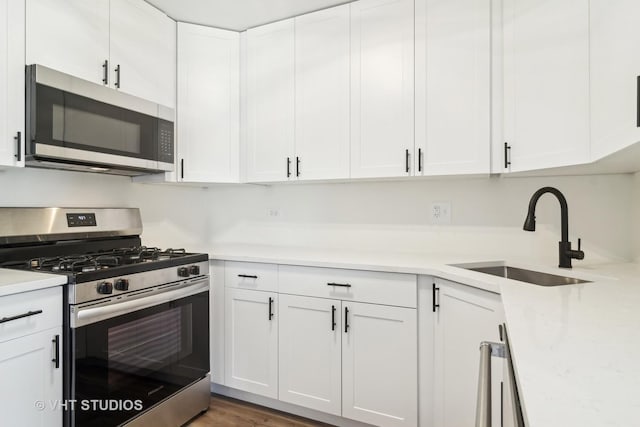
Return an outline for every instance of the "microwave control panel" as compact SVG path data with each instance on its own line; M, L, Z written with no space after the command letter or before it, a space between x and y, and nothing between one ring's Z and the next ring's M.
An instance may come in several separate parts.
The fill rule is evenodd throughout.
M174 161L174 123L172 122L159 119L158 124L158 162L173 163Z

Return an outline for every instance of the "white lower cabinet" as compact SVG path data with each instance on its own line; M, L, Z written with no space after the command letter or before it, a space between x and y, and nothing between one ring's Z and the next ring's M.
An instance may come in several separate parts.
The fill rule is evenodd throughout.
M479 344L483 341L499 342L498 326L504 322L504 318L500 295L436 278L433 282L435 299L434 358L434 427L471 426L475 424L475 419L479 358ZM499 375L492 375L492 396L500 396L500 375L504 359L492 358L492 372ZM500 414L501 399L492 399L492 414ZM500 416L494 416L491 422L494 427L500 426ZM420 423L426 426L430 423Z
M13 426L56 427L62 426L62 409L59 405L62 401L62 287L55 287L46 289L21 293L0 297L0 381L0 412L2 416L1 425Z
M341 322L341 302L337 300L280 294L279 299L280 330L279 355L279 400L336 415L341 415Z
M225 288L225 385L241 390L276 399L278 395L278 342L277 293L231 288Z
M417 426L417 317L415 309L361 303L343 302L344 328L342 353L343 357L343 417L376 425L387 426Z
M0 343L0 394L0 411L3 415L3 425L11 426L50 427L62 426L62 413L60 404L62 397L62 370L60 362L57 369L55 362L55 341L57 337L61 349L62 328L58 327L12 340Z
M417 322L416 309L280 294L279 299L280 312L279 400L328 413L376 425L389 426L417 426Z

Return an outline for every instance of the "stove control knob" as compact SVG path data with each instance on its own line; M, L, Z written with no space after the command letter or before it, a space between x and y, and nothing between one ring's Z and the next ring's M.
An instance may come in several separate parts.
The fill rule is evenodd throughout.
M119 291L127 291L129 288L129 283L127 279L119 279L115 281L115 289Z
M197 265L193 265L189 267L189 271L191 275L199 275L200 273L200 267Z
M189 277L189 269L186 267L180 267L177 272L179 277Z
M98 283L97 292L100 294L112 294L113 290L113 287L112 283L108 282L103 282L99 284Z

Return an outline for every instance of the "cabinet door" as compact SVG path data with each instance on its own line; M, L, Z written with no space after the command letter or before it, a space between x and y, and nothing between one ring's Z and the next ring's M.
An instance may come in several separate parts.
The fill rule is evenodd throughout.
M416 145L414 167L417 175L441 175L490 173L490 86L491 0L416 0Z
M279 298L279 334L279 400L340 416L341 410L341 301L281 294Z
M343 302L343 327L342 331L343 361L343 417L377 425L392 426L417 426L417 320L416 309L403 308L370 304Z
M278 337L277 294L275 293L229 288L225 288L225 385L234 388L276 399L278 396Z
M61 360L57 369L52 359L56 359L55 345L54 341L57 335L59 341L58 359L62 357L62 329L58 327L5 342L0 344L0 397L0 410L3 415L2 425L12 426L49 427L62 426L62 412L60 404L62 399L62 367Z
M410 166L414 145L414 0L362 0L351 4L352 39L351 62L352 117L351 152L351 176L355 178L406 176L411 174Z
M288 19L283 21L247 30L247 101L248 105L247 118L247 180L251 182L272 181L284 181L290 178L295 178L294 149L294 19ZM286 166L291 161L289 170Z
M25 97L24 93L25 81L25 8L24 1L18 0L5 0L0 6L0 166L24 166L24 125Z
M190 24L178 23L178 62L177 66L178 80L177 131L178 151L182 169L181 181L190 182L239 182L239 76L240 70L239 33Z
M511 147L510 153L511 171L520 171L578 164L589 161L589 0L504 0L504 139ZM497 146L495 150L501 152L503 146ZM503 169L505 163L496 165Z
M26 0L26 64L38 64L100 84L104 84L105 70L102 65L109 59L109 0Z
M591 122L592 159L598 159L640 141L640 126L638 96L640 81L640 56L633 53L640 44L640 3L634 0L619 0L614 2L602 0L590 0L590 22Z
M479 356L479 344L483 341L499 341L498 327L503 321L501 303L499 295L442 280L436 279L435 284L439 307L435 315L434 372L434 423L435 427L468 426L474 425L476 408ZM493 396L500 396L500 381L492 380ZM492 400L494 414L500 414L500 399L496 398ZM497 359L491 362L499 363L493 371L499 373L504 359ZM493 426L499 426L500 416L493 416Z
M299 180L349 178L350 97L350 5L343 5L295 18L295 143L296 157L300 159Z
M110 0L110 34L111 82L112 86L127 93L156 102L171 108L175 108L176 70L176 22L143 0Z

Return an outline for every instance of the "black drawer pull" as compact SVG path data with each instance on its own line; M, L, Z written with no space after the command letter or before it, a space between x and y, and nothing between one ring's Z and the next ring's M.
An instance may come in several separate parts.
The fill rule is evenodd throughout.
M345 307L345 328L344 332L347 333L348 333L349 326L348 321L348 314L349 312L348 307Z
M436 310L436 309L440 307L439 303L436 302L437 300L438 293L440 289L439 286L438 288L434 282L432 285L432 309L435 314Z
M37 310L35 311L29 311L29 312L14 316L8 317L4 317L0 319L0 323L4 323L19 319L28 317L43 313L43 310Z
M60 364L60 344L59 339L60 341L60 335L56 335L54 339L53 338L52 343L54 343L55 353L54 357L51 361L55 364L55 368L59 370Z
M108 67L108 60L105 60L102 66L103 68L103 78L102 80L104 85L108 85L109 70Z
M351 284L345 283L345 284L329 282L330 283L327 283L328 286L341 287L351 288Z
M269 297L269 314L268 319L271 320L272 320L274 314L273 314L272 310L273 302L274 302L273 298Z
M22 159L21 139L22 138L21 133L19 130L14 138L16 142L16 150L15 157L17 161L21 161Z
M256 275L252 275L238 274L238 277L243 278L247 278L256 279L259 277Z
M335 331L336 324L335 317L336 309L335 305L332 305L332 326L331 330L334 331Z

